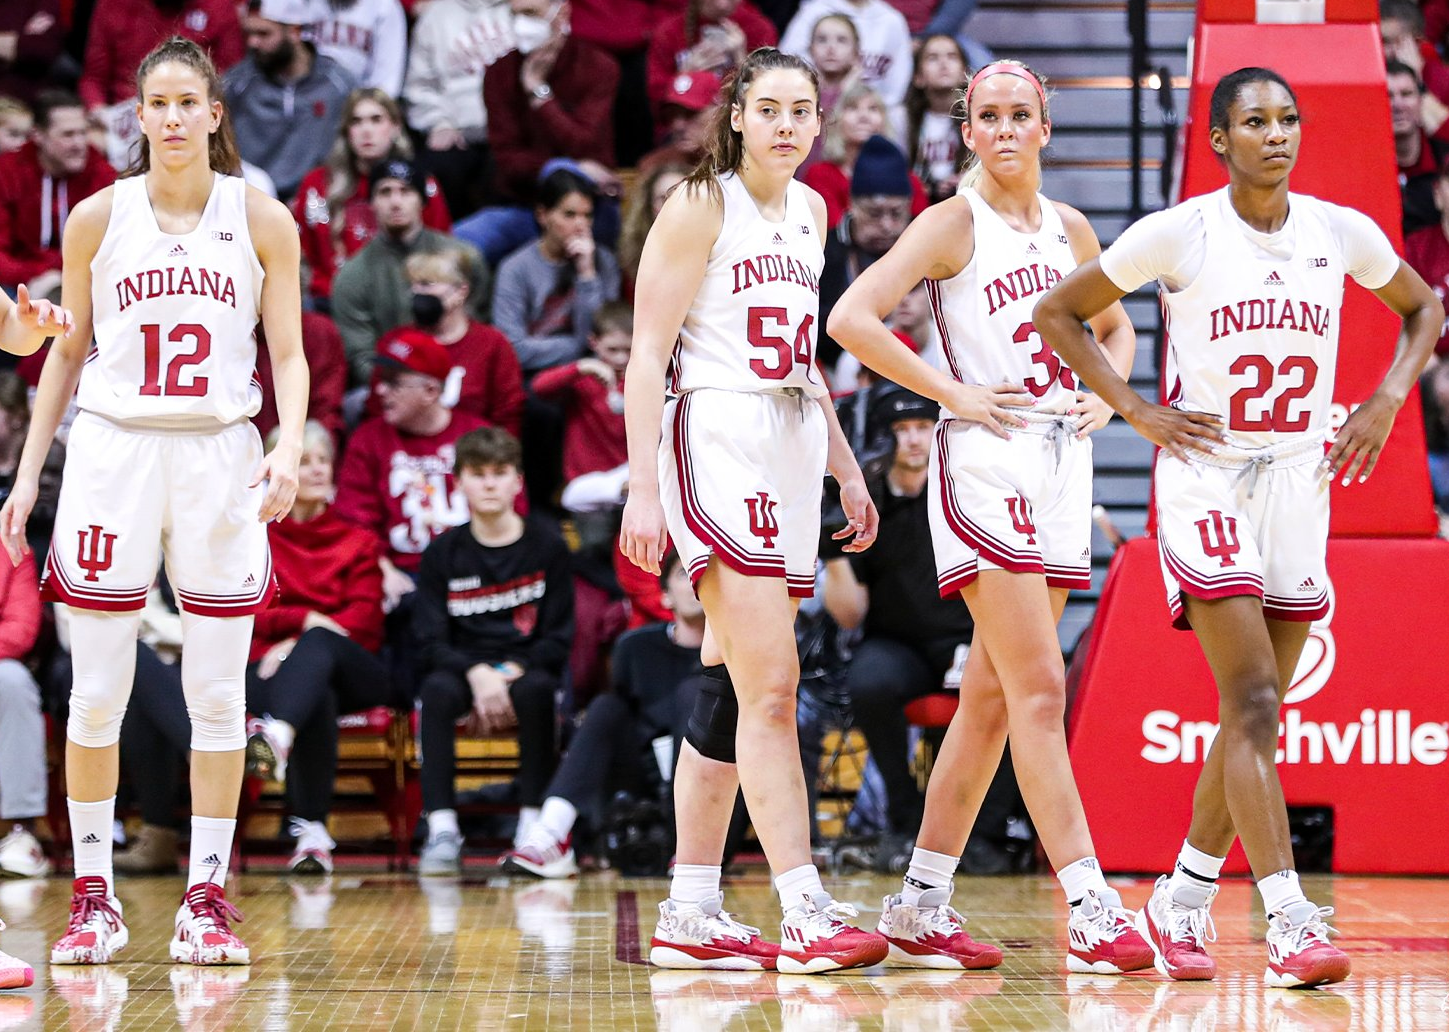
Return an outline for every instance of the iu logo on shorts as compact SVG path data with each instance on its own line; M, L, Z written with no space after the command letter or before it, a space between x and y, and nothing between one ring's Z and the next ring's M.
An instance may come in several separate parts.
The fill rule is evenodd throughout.
M1235 564L1234 557L1241 549L1236 530L1236 518L1227 516L1216 510L1211 510L1206 518L1196 521L1205 555L1219 559L1221 567L1227 567Z
M775 548L774 540L781 532L775 514L777 502L770 499L767 492L758 492L755 496L744 500L749 512L750 532L761 539L765 548Z
M1036 545L1036 532L1031 505L1021 494L1016 496L1006 498L1005 502L1012 520L1012 525L1017 532L1027 537L1027 544Z
M118 535L113 533L105 533L102 526L91 524L88 528L78 531L79 543L77 557L77 566L86 571L85 580L92 582L98 581L98 574L107 570L111 567L113 559L113 545Z

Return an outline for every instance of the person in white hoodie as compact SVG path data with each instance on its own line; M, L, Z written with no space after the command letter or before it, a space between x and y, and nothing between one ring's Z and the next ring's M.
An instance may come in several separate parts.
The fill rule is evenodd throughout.
M861 51L862 79L880 93L893 110L899 110L912 80L913 53L910 32L905 17L885 0L804 0L780 39L779 50L808 58L812 34L817 21L829 15L844 15L850 18L858 30Z
M512 15L507 0L432 0L415 23L403 96L407 104L409 126L426 137L422 160L438 182L455 222L478 209L485 202L480 189L490 180L487 141L487 119L483 99L483 79L486 68L515 46Z
M314 0L317 20L309 27L317 49L352 74L360 86L380 88L393 98L402 93L407 59L407 19L400 0Z

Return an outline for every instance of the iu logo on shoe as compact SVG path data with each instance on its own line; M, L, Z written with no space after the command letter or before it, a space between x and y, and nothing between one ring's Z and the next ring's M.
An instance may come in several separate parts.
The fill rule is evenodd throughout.
M765 548L775 548L775 537L781 532L775 513L777 502L769 498L768 492L758 492L755 496L744 500L749 512L750 532L761 539Z
M1204 553L1209 557L1219 559L1221 567L1227 567L1235 564L1234 556L1242 549L1236 531L1236 518L1227 516L1217 510L1210 510L1206 518L1195 522L1199 531Z
M118 535L113 533L105 533L102 526L92 524L87 528L77 532L79 540L77 559L78 566L86 571L85 580L93 582L98 581L98 574L109 569L113 561L113 545Z
M1027 544L1036 545L1036 533L1031 504L1019 493L1017 496L1005 498L1005 502L1012 520L1013 529L1027 537Z

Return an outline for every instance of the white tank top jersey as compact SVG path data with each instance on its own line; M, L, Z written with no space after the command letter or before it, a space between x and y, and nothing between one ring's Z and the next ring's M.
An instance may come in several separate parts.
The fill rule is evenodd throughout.
M1150 216L1133 226L1102 256L1102 269L1120 288L1133 289L1152 278L1161 278L1165 336L1164 403L1182 410L1216 413L1224 418L1230 444L1254 450L1328 430L1345 274L1373 290L1386 284L1398 266L1398 259L1382 232L1360 213L1304 195L1290 194L1288 221L1275 234L1258 233L1239 219L1225 187Z
M958 382L989 387L1005 382L1022 384L1036 400L1038 412L1065 413L1075 402L1076 381L1072 372L1041 339L1030 320L1038 297L1077 267L1061 218L1051 201L1038 193L1042 224L1035 233L1021 232L1010 227L973 188L959 190L971 205L974 229L974 254L963 269L950 279L925 281L949 369Z
M264 274L251 241L247 222L244 180L218 173L198 225L188 234L169 234L160 230L141 175L116 182L107 230L91 265L93 318L96 343L81 374L77 400L80 409L119 421L181 429L231 423L259 412L262 391L255 377L256 345L253 332L259 317Z
M711 250L704 277L683 323L670 363L666 386L672 395L704 387L751 393L796 387L812 398L828 392L815 363L819 305L819 279L824 263L823 245L803 184L792 180L787 188L784 218L779 222L766 221L742 181L732 173L717 178L723 195L723 223Z

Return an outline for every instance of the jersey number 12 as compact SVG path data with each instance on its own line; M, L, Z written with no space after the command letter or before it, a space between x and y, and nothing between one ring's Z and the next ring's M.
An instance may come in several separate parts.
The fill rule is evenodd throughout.
M201 364L211 355L211 337L209 331L201 324L183 323L175 326L166 338L170 344L183 345L190 339L194 344L190 351L178 351L166 366L166 378L164 384L161 380L161 358L162 342L161 327L157 324L143 324L141 328L144 342L143 381L139 393L144 396L199 397L206 395L209 381L206 376L192 374L186 382L182 381L183 372L189 367Z

